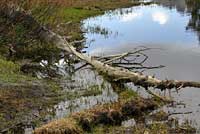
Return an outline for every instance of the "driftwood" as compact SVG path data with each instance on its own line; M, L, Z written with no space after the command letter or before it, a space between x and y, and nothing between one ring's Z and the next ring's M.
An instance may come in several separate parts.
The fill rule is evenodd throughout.
M167 80L160 80L151 76L147 76L141 73L132 71L130 69L126 69L126 67L121 65L114 62L112 62L123 58L134 53L139 54L141 54L141 49L140 51L130 52L120 55L116 56L104 57L91 57L81 53L81 52L76 51L76 49L77 48L73 47L73 44L66 41L65 38L42 26L29 14L26 14L25 11L24 11L19 8L15 8L8 6L6 8L0 9L0 15L6 17L10 22L14 24L18 23L23 24L25 28L29 29L34 35L37 39L39 39L44 42L53 44L64 51L69 54L74 55L94 68L100 74L107 77L110 80L114 82L121 82L123 83L132 82L134 85L144 87L147 91L149 87L151 87L156 88L161 90L170 89L174 88L178 90L183 88L188 87L200 88L200 82L189 81ZM147 47L145 50L148 49Z

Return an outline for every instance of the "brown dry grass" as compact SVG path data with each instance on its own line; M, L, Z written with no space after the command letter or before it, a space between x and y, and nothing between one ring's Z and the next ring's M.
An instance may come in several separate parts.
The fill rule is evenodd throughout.
M69 7L80 6L84 6L95 5L101 3L101 4L103 3L107 4L105 3L121 3L119 4L126 3L131 3L130 0L41 0L43 1L39 0L30 0L32 1L27 1L28 4L26 5L30 4L28 5L36 5L47 4L51 4L60 6Z
M133 1L127 0L23 0L25 1L17 0L8 0L10 1L5 0L1 0L0 2L0 6L2 7L6 5L10 5L14 3L15 4L19 5L26 9L29 9L33 7L44 5L54 5L62 7L98 7L104 9L112 9L114 8L128 6L128 5L131 6L132 4L139 3L138 0Z
M52 122L48 124L43 126L35 131L35 134L48 134L52 133L59 134L78 134L83 133L80 127L79 128L76 122L73 118L68 118L66 119L62 119L58 121L57 120Z
M82 133L84 131L90 131L96 126L100 124L107 125L120 125L122 121L132 117L139 116L143 115L147 111L155 109L158 106L156 101L153 100L140 98L139 97L128 101L128 102L123 101L115 102L115 103L96 106L94 108L75 113L71 115L67 118L55 121L54 121L35 130L35 134L39 134L44 133L48 134L51 133L56 133L56 131L61 130L67 134L72 132L73 131L78 133Z

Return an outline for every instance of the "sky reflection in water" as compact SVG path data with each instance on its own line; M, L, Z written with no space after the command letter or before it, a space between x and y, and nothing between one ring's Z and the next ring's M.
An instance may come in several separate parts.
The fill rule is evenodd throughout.
M191 16L188 14L184 14L179 12L175 9L169 9L169 8L153 4L149 6L141 6L130 8L118 10L111 12L106 13L105 15L87 19L83 22L84 24L83 28L92 27L100 27L108 30L110 34L107 36L97 33L92 32L88 32L84 35L87 39L87 45L90 44L90 47L86 50L88 50L90 54L95 54L105 52L111 50L116 51L113 49L121 45L154 45L176 45L186 47L197 47L199 43L198 38L195 32L189 31L185 31L188 24L189 20ZM93 42L89 43L91 40L95 40Z

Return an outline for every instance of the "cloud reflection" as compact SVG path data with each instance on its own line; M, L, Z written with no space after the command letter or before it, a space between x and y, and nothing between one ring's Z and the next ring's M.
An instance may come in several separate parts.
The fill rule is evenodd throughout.
M152 15L152 17L153 21L157 22L161 25L162 25L166 24L169 18L169 17L166 13L158 11L156 13L155 11Z

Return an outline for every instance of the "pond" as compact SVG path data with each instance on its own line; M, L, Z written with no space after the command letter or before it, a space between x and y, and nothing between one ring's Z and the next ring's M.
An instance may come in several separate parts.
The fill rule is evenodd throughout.
M86 50L89 55L104 55L120 53L134 50L135 47L140 46L144 46L152 48L160 48L148 51L149 60L145 63L151 66L156 65L163 65L167 67L157 70L148 70L144 72L147 74L154 75L161 79L168 79L187 80L200 81L200 61L199 63L200 55L200 50L199 46L200 36L200 3L195 0L154 0L155 4L146 5L142 5L134 7L114 10L115 11L108 11L103 15L87 19L83 21L83 29L85 32L86 44L88 47ZM165 110L171 113L179 113L186 112L190 114L180 114L173 116L178 118L182 121L185 120L189 120L192 124L198 128L200 128L200 90L193 88L186 88L177 93L173 93L172 95L175 100L183 104L184 105L177 105L173 107L164 107Z
M199 43L199 35L196 31L191 25L195 23L192 17L189 10L185 4L185 7L180 7L176 5L175 6L176 2L171 2L175 5L165 5L165 2L160 2L160 4L153 4L146 6L139 6L130 8L120 9L114 11L110 11L106 12L103 16L99 16L92 18L83 21L86 32L85 36L87 39L87 44L91 46L87 49L91 54L104 53L109 51L112 52L116 52L120 50L127 50L134 45L157 45L168 46L170 45L180 47L184 47L191 48L198 47ZM185 3L184 0L174 0L178 3ZM197 19L196 23L199 23Z

